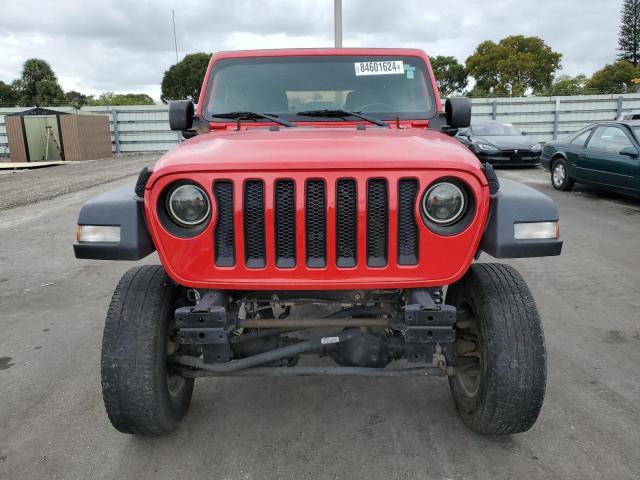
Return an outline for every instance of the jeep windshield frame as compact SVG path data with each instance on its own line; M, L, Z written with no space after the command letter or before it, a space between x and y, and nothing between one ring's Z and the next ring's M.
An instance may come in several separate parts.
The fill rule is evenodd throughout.
M229 123L216 115L232 111L246 111L267 112L285 120L298 123L337 122L338 118L329 116L311 117L296 113L312 110L346 110L355 111L382 120L429 120L436 116L438 112L430 70L422 57L410 55L349 54L345 55L306 55L239 57L221 58L214 62L208 79L201 112L206 121L214 123ZM371 71L375 69L396 69L392 73ZM354 118L351 122L362 122L365 120Z

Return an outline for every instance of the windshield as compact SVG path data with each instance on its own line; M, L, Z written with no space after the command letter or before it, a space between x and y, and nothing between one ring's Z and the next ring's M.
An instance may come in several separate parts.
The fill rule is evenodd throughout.
M521 131L519 130L511 124L507 124L495 122L496 123L477 124L472 126L471 129L473 135L482 136L506 136L521 135Z
M272 114L288 120L303 121L336 121L335 117L317 117L299 116L296 112L327 109L342 109L366 113L381 119L430 119L436 114L435 101L425 62L418 57L348 56L301 56L297 57L270 57L223 59L214 64L203 109L203 117L210 121L224 122L229 119L211 117L212 115L230 112L246 111Z

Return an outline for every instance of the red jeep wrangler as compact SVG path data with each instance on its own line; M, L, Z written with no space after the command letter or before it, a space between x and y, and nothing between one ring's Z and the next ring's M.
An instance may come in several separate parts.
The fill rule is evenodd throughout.
M139 260L157 250L161 265L142 265L129 270L118 284L108 309L102 347L102 387L107 413L114 427L126 433L161 434L174 430L188 409L196 376L283 376L342 375L376 377L447 376L460 418L474 431L488 435L527 431L537 419L545 393L546 359L542 327L532 295L520 275L509 265L474 262L483 251L497 259L559 255L561 247L556 206L548 197L524 185L497 178L490 165L484 165L451 135L470 124L471 108L468 98L449 98L443 111L427 55L423 51L403 49L315 49L226 52L212 56L196 109L190 100L170 103L170 127L189 139L162 157L151 171L143 169L136 184L112 190L86 203L80 212L74 249L78 259ZM299 359L305 353L329 359Z

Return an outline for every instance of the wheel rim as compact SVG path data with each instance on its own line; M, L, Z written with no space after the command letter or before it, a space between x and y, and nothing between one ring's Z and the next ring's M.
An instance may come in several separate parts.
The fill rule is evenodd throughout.
M481 387L482 371L484 362L483 355L483 339L480 326L479 321L474 315L468 303L458 308L458 321L456 324L456 340L454 346L454 350L456 358L456 363L460 366L456 366L456 375L460 389L466 397L473 398L477 397Z
M554 168L553 173L553 179L554 185L559 186L561 186L564 182L566 178L566 170L563 164L562 163L558 163Z

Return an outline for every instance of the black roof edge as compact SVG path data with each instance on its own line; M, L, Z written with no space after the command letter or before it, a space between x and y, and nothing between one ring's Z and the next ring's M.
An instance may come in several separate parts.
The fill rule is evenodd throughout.
M49 115L60 115L58 114L66 115L71 113L65 112L44 108L40 107L36 107L24 111L7 114L4 116L26 116Z

